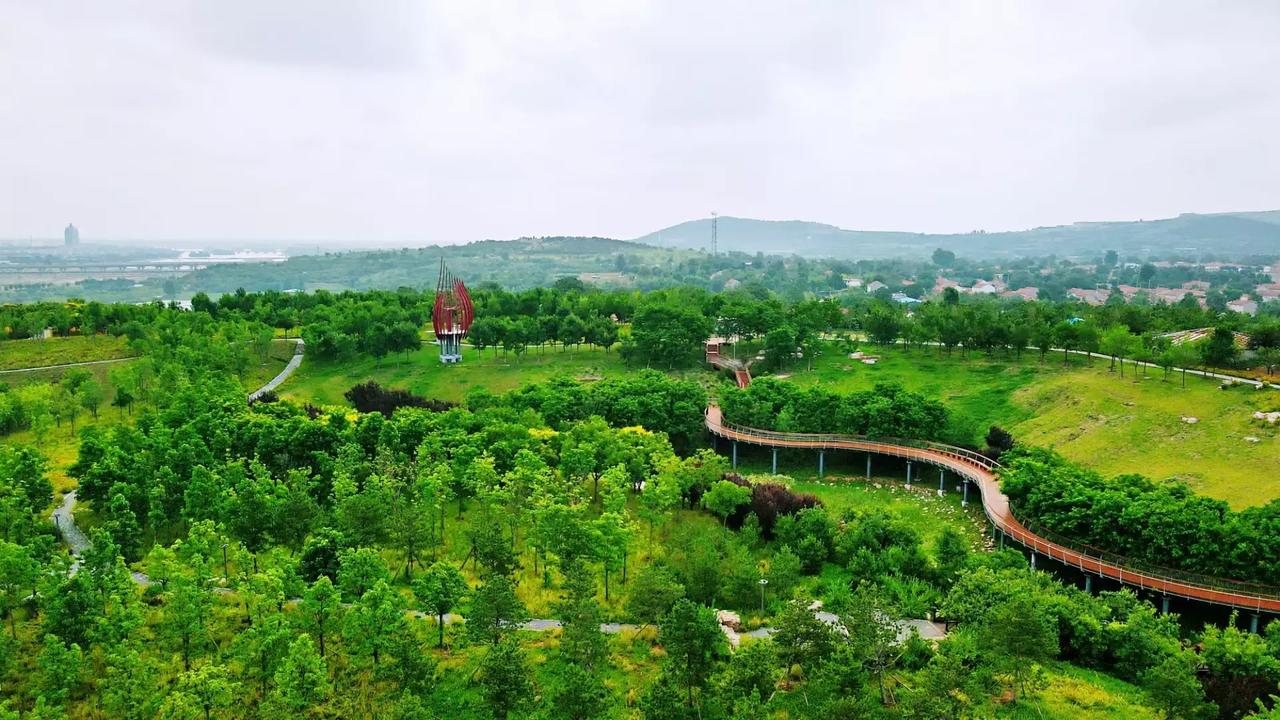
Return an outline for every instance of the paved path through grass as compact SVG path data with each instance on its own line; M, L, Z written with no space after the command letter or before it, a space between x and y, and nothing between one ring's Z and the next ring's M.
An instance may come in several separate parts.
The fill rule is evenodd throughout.
M0 375L5 374L11 374L68 368L84 366L89 366L102 365L130 361L136 359L136 355L129 357L101 360L79 362L60 364L0 370Z
M252 403L264 394L272 391L288 379L301 364L305 349L305 342L301 339L295 339L295 352L281 372L261 387L248 395L248 401Z

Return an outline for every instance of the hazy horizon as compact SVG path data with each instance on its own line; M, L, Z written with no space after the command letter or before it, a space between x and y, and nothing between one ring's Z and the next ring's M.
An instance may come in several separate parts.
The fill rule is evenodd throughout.
M0 0L1 151L7 162L0 191L0 238L54 240L69 221L80 227L85 243L250 244L399 247L559 234L631 238L715 212L738 217L821 222L849 229L949 233L1277 209L1280 149L1274 130L1280 114L1280 5L1256 1L1213 7L1191 2L818 4L565 3L532 7L500 3L339 2L221 3L130 1L100 5L57 0L37 4Z
M477 238L448 242L406 242L372 240L363 242L329 238L162 238L82 238L81 246L99 246L145 247L154 244L156 248L189 250L213 248L224 250L236 249L263 250L306 249L310 246L316 246L322 251L395 249L439 245L459 245L487 241L510 241L533 237L598 237L615 240L632 241L691 221L710 220L709 216L702 218L692 218L659 227L633 237L612 237L598 233L569 234L565 233L548 233L497 238ZM0 238L0 245L19 245L38 242L39 246L60 247L64 244L61 236L33 237L26 238ZM720 220L735 219L765 222L809 222L831 225L819 219L791 218L753 218L720 214ZM1119 218L1075 221L1063 225L1116 222L1120 223L1166 219L1167 218ZM852 228L836 226L843 230L899 232L918 233L910 228ZM1227 211L1228 214L1276 211L1274 210L1249 210ZM970 231L959 231L954 233L920 233L927 235L963 235ZM1048 225L1009 229L1013 232L1030 230ZM733 238L722 231L722 242L731 243Z

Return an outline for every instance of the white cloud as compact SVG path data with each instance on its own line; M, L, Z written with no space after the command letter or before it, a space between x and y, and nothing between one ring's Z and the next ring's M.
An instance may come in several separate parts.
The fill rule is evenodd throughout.
M627 237L713 210L746 216L814 219L852 227L942 231L1011 228L1084 219L1151 217L1179 212L1272 208L1280 181L1280 147L1274 137L1280 113L1280 11L1264 2L1217 7L1194 2L610 3L411 2L130 0L107 3L0 1L0 237L51 236L69 220L84 228L85 238L308 238L407 244L562 232Z

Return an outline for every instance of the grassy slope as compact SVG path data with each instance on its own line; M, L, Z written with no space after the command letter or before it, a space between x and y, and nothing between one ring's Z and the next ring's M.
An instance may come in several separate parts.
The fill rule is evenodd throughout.
M1145 699L1142 691L1128 682L1100 673L1057 661L1047 666L1049 685L1036 699L1006 706L997 713L997 717L1013 720L1155 720L1157 713L1143 704Z
M59 426L55 426L42 433L27 430L0 436L0 442L7 444L23 444L35 446L49 461L49 477L54 486L57 497L55 503L60 499L61 494L75 487L75 481L66 474L66 469L77 460L78 440L69 423L64 422ZM80 414L75 425L76 433L91 425L113 425L129 418L121 409L110 406L110 400L114 395L114 388L109 379L109 371L125 363L106 365L88 366L81 369L93 374L104 390L104 400L96 421L87 411ZM0 381L15 387L23 384L57 382L67 370L59 369L0 376Z
M0 369L11 369L103 360L126 357L134 355L127 346L125 338L105 335L97 336L80 336L0 341Z
M1135 381L1128 368L1124 379L1108 371L1109 361L1098 358L1091 367L1080 357L1064 368L1060 354L1041 364L1037 352L1026 353L1020 362L1011 357L988 358L980 354L940 356L935 349L864 348L882 356L878 364L869 366L844 358L832 347L815 360L813 372L789 368L794 383L820 384L843 393L866 388L879 381L897 380L909 388L943 400L971 422L975 442L988 425L1001 424L1023 442L1054 447L1063 454L1107 474L1139 472L1156 478L1183 478L1198 492L1225 500L1236 507L1261 504L1280 496L1280 430L1261 427L1251 418L1253 411L1280 409L1280 394L1274 391L1220 390L1217 382L1189 376L1184 390L1175 375L1163 383L1161 370L1149 370L1147 379ZM1198 424L1183 423L1182 416L1198 417ZM1246 436L1259 437L1260 443L1245 442Z
M562 373L581 378L594 378L625 373L625 368L617 352L588 348L562 350L549 348L540 352L536 348L520 358L508 353L496 355L491 349L482 353L471 348L464 349L464 361L457 365L441 365L436 345L424 345L420 350L375 361L365 357L347 361L330 362L307 359L292 378L282 387L283 397L312 403L346 405L342 394L354 385L369 380L400 389L406 389L426 397L454 401L462 400L469 388L478 386L497 392L503 392Z
M253 391L265 384L281 372L294 352L294 342L275 338L264 362L252 362L241 379L242 385L247 392Z

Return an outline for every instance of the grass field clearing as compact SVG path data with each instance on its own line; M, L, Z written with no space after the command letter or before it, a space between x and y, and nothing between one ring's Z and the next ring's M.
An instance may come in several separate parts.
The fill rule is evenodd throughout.
M873 366L849 359L829 344L809 372L799 363L782 371L796 384L818 384L840 393L866 389L878 382L896 381L911 389L945 401L966 429L966 434L975 444L993 423L1010 430L1018 441L1050 447L1105 474L1141 473L1157 479L1179 478L1198 492L1228 501L1234 508L1262 504L1280 496L1280 427L1266 427L1251 417L1254 412L1280 409L1280 391L1246 388L1220 389L1220 381L1188 376L1184 389L1176 373L1164 382L1162 370L1148 370L1145 377L1127 367L1124 378L1109 370L1110 359L1074 357L1064 366L1060 353L1041 363L1037 352L1025 352L1020 360L1010 356L988 357L979 353L940 355L936 348L908 349L862 345L862 351L881 356Z
M57 337L44 339L0 340L0 370L34 367L71 363L96 361L130 357L134 354L127 345L126 338L108 335Z
M319 404L347 405L342 394L355 385L372 379L385 386L408 390L425 397L459 402L472 387L482 387L497 393L508 391L529 383L542 381L561 373L581 379L594 379L623 374L628 371L617 352L585 347L579 349L535 348L518 357L510 353L495 354L491 349L481 352L469 347L464 348L464 361L455 365L444 365L438 361L438 348L433 344L425 344L418 351L386 357L379 361L365 357L344 361L322 361L308 357L295 374L281 389L282 397Z
M1078 667L1062 662L1051 662L1046 665L1048 687L1034 699L1002 707L997 712L996 717L1011 720L1156 720L1159 715L1144 703L1146 699L1145 693L1135 685L1103 673Z

